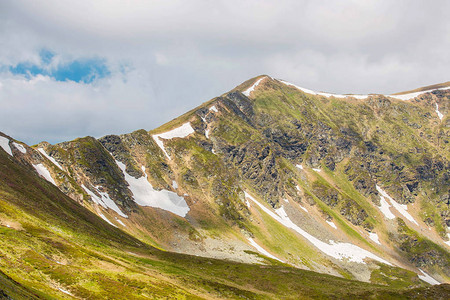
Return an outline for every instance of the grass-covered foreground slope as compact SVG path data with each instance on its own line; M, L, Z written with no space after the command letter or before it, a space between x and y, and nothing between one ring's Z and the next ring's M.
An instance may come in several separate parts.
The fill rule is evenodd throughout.
M429 288L405 289L359 282L289 267L282 264L266 265L237 263L161 251L144 243L108 224L86 208L64 194L52 184L37 176L26 163L0 150L0 297L8 299L57 299L61 298L112 299L140 299L157 298L186 299L233 298L255 299L280 298L300 299L316 298L365 299L369 297L384 299L406 299L413 295L419 299L430 297L437 299L449 293L448 286L443 285Z

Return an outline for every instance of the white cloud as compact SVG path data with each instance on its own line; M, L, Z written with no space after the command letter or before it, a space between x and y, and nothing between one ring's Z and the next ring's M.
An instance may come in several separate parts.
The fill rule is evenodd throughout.
M450 11L450 2L446 1L277 1L188 1L35 1L13 0L0 2L0 67L27 61L40 64L39 50L46 48L57 54L49 68L73 59L98 57L105 60L112 76L90 85L67 82L55 82L49 78L41 78L28 82L5 72L0 72L0 130L31 143L44 139L54 142L86 135L96 136L112 132L121 133L140 128L150 129L163 123L213 97L221 94L248 78L261 74L268 74L312 89L340 93L364 93L373 92L390 93L448 80L450 38L450 22L446 12ZM126 65L126 72L120 71Z

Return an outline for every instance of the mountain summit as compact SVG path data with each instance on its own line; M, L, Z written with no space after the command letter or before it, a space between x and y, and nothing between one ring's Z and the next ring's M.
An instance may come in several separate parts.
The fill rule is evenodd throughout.
M271 297L333 297L332 293L339 293L344 298L386 297L392 295L407 297L414 292L423 297L448 297L448 284L429 288L425 286L450 282L450 166L449 162L450 144L450 82L392 95L341 95L314 91L262 74L243 83L231 91L209 101L164 125L151 131L141 130L121 135L109 135L98 139L86 137L53 145L44 142L31 147L0 133L0 208L0 229L2 233L0 268L6 294L15 288L19 296L31 296L122 297L114 292L124 289L123 298L188 296L229 298L244 296L248 298ZM314 281L328 282L309 287Z

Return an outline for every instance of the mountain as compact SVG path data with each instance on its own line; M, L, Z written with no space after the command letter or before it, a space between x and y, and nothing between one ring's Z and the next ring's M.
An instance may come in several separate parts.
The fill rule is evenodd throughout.
M24 297L137 298L141 297L260 298L336 297L341 298L393 297L446 298L449 294L449 284L430 285L450 282L450 214L449 129L450 84L446 83L392 95L341 95L312 91L262 74L152 131L141 130L121 135L109 135L98 139L86 137L53 145L44 142L31 147L0 133L0 226L1 238L0 283L5 295Z

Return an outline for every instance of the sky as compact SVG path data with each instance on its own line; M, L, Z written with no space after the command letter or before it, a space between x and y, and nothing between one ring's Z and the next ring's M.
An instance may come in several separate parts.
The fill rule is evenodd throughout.
M312 90L339 93L394 93L450 80L450 1L373 1L369 0L303 1L190 0L132 1L105 0L87 1L43 0L39 1L3 0L0 4L0 131L28 144L44 141L55 143L89 135L96 137L130 132L142 128L148 130L158 127L185 112L257 75L266 74Z

